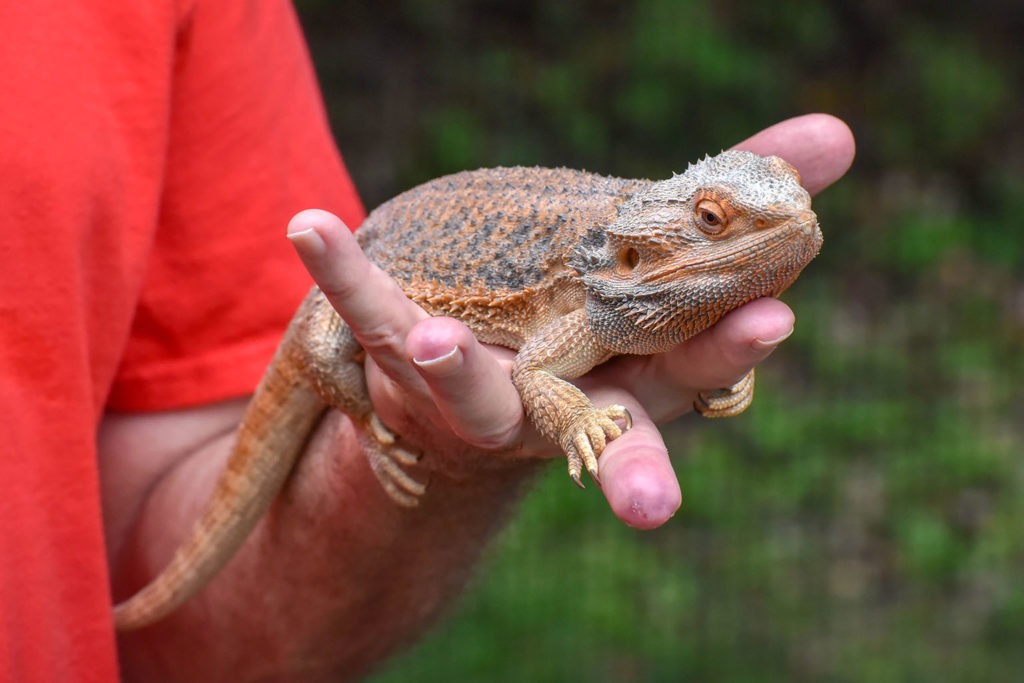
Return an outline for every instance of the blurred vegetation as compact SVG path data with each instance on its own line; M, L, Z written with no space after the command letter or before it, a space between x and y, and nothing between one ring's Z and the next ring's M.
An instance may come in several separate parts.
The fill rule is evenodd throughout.
M983 0L971 3L721 2L458 2L447 0L360 3L299 0L340 147L369 207L430 177L457 170L502 164L567 165L614 175L660 178L790 115L826 110L848 120L858 138L858 159L848 176L815 200L825 234L825 250L785 297L799 317L796 333L761 370L757 400L745 416L719 423L686 418L665 429L683 486L684 508L657 532L634 532L614 520L597 491L574 492L556 466L528 500L452 618L378 675L377 681L989 681L1018 680L1024 670L1024 302L1024 4Z

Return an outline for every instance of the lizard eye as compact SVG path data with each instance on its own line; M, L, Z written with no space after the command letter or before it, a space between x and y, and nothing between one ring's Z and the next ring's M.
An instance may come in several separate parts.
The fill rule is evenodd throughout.
M702 231L710 235L717 235L722 233L726 228L728 221L727 215L721 204L709 199L705 199L698 202L695 208L695 217L697 225Z
M617 257L617 269L620 273L625 275L631 273L639 265L640 257L639 253L635 248L629 247L619 251Z

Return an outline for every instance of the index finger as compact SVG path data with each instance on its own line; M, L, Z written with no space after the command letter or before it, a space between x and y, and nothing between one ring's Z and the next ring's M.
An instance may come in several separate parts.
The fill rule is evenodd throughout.
M406 361L405 338L409 330L428 314L408 299L394 280L366 258L348 227L335 215L319 209L309 209L296 214L289 223L287 233L303 262L326 297L352 330L362 347L387 374L408 387L421 386L422 382Z

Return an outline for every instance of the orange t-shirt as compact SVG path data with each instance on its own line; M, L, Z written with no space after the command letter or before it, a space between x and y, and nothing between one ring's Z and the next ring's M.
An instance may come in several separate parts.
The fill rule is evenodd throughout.
M313 205L334 211L355 227L364 213L333 144L298 23L288 1L212 2L205 0L96 0L89 2L0 3L0 386L0 675L21 681L115 681L117 674L97 475L96 428L105 410L163 411L250 393L310 281L283 235L293 213Z

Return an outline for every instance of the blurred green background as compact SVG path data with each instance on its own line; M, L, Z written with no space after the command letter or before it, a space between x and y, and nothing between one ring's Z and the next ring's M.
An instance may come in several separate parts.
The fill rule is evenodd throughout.
M684 506L670 523L655 532L634 532L616 521L593 488L582 494L568 485L561 467L552 467L495 548L453 615L410 651L388 663L375 681L1011 681L1024 677L1024 412L1024 3L977 0L971 3L877 2L519 2L464 3L442 0L366 3L300 0L299 5L341 149L368 207L443 172L501 164L566 165L614 175L662 178L785 117L824 110L847 120L858 138L858 158L849 175L814 201L825 233L825 250L784 297L799 316L795 335L762 367L755 405L740 418L715 423L688 416L665 430L682 483Z

